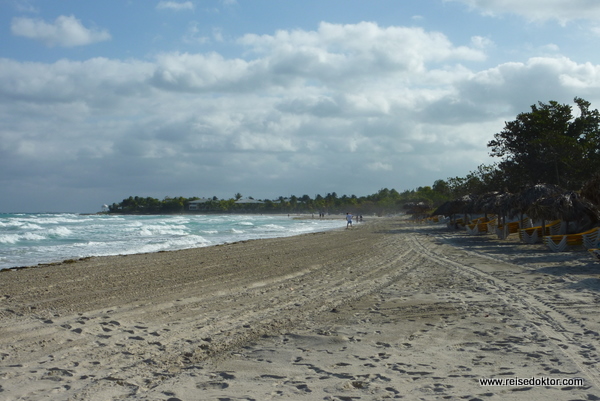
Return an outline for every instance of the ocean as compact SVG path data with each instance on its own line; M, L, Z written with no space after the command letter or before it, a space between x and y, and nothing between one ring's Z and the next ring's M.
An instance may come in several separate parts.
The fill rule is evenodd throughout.
M66 260L94 256L123 255L201 247L252 239L284 237L345 227L344 215L337 219L327 219L309 218L297 219L281 215L132 215L103 215L55 214L0 214L0 269L58 262Z

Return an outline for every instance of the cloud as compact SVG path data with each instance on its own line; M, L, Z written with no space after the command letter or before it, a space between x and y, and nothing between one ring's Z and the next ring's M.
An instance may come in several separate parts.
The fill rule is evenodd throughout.
M13 4L16 10L20 12L37 13L39 12L39 8L38 8L31 4L31 1L27 0L13 0Z
M21 36L40 41L50 47L56 46L69 47L81 46L103 41L110 40L111 36L106 30L90 29L84 27L80 21L72 16L60 16L52 23L48 23L42 20L22 17L17 17L12 19L11 28L12 35Z
M600 101L600 65L580 63L565 57L540 57L477 69L478 62L486 57L484 49L491 45L484 39L474 39L471 47L457 46L442 34L417 28L383 27L370 23L343 25L323 23L315 31L291 30L268 35L246 35L238 39L246 54L233 58L217 53L163 53L149 60L95 58L84 61L28 62L0 59L0 184L9 193L35 193L35 185L50 181L59 203L61 194L80 193L81 188L96 187L94 207L130 196L231 196L236 192L259 197L309 193L370 194L384 187L407 189L432 184L435 179L464 175L482 163L490 163L486 143L511 119L538 101L570 102L577 95L595 104Z
M198 27L198 23L194 21L189 23L187 31L183 38L184 43L203 44L210 42L210 38L201 35Z
M216 53L205 54L167 53L159 56L157 69L152 82L158 87L185 92L205 92L210 91L245 92L260 89L286 89L305 86L354 87L387 79L403 79L426 71L432 66L459 61L483 61L486 56L481 49L462 46L453 46L447 37L437 32L427 32L420 28L409 28L397 27L383 28L374 23L363 23L348 25L321 23L317 31L279 31L273 35L245 35L237 41L247 50L244 58L227 59Z
M558 21L562 24L576 20L587 20L600 21L600 3L592 0L530 0L526 1L518 0L444 0L463 3L474 9L481 10L482 13L493 16L504 14L513 14L520 15L532 21L541 21L554 20Z
M391 164L384 163L378 162L368 163L367 167L369 170L374 171L382 170L383 171L390 171L393 169L391 165Z
M161 9L167 9L177 11L190 10L194 10L194 4L190 1L181 2L171 1L161 1L157 4L156 8L160 10Z
M262 53L269 52L273 61L279 63L279 68L294 70L317 68L323 64L357 62L354 68L371 68L414 71L422 68L425 62L442 62L455 59L480 61L485 59L485 54L478 50L462 46L454 47L446 36L438 32L427 32L421 28L403 27L380 27L377 23L365 22L344 25L321 22L317 31L279 31L274 35L260 35L248 34L240 39L239 43L250 47L252 51ZM303 63L296 65L297 58L302 58Z

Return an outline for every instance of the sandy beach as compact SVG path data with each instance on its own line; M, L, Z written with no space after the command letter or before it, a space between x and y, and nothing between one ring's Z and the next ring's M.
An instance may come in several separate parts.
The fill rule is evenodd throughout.
M415 225L399 218L370 219L352 228L278 239L257 240L174 252L95 258L0 273L0 400L24 400L300 400L600 400L600 315L600 264L582 249L554 254L542 245L521 244L516 236L501 241L493 235L470 236L439 225ZM556 384L496 386L480 384L485 379L583 379Z

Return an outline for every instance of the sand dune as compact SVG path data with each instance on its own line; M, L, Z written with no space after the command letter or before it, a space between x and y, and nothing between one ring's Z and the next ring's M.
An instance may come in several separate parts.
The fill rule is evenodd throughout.
M0 273L0 400L258 400L281 399L333 400L439 399L462 400L600 400L599 337L600 266L584 250L554 254L540 245L522 245L513 239L499 240L492 236L469 236L438 226L414 226L401 219L374 219L350 229L280 239L252 241L184 251L92 259L52 266ZM480 385L484 378L582 378L584 384L497 386Z

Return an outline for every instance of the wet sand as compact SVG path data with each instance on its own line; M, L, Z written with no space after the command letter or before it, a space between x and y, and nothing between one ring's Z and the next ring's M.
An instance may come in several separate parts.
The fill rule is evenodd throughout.
M250 241L192 250L99 258L0 273L0 400L268 400L272 399L341 400L436 399L459 400L600 400L599 338L600 265L583 249L555 254L541 245L524 245L512 237L502 241L491 235L471 236L436 225L414 225L400 219L374 219L351 228L286 238ZM530 386L482 386L480 378L583 378L583 385Z

